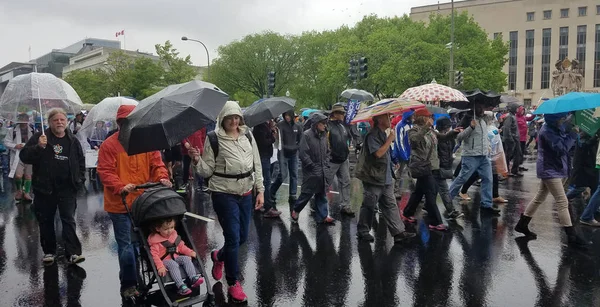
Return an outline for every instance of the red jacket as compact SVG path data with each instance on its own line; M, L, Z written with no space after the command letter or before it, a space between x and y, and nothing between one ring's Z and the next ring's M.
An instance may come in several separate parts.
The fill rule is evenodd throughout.
M200 152L200 154L202 154L204 150L204 145L206 137L206 128L203 128L195 132L187 138L185 139L181 142L182 146L182 154L184 155L188 155L188 151L184 144L188 141L192 147L194 147L199 148Z
M178 235L176 231L173 231L167 239L158 233L151 234L148 238L148 243L150 247L150 251L155 264L158 270L164 267L163 260L167 260L172 259L170 255L167 256L162 260L160 259L167 251L166 247L161 243L164 241L168 241L172 244L174 243ZM184 244L183 240L181 240L176 249L176 253L192 257L193 250L189 248ZM175 254L174 258L177 258L177 254Z
M127 212L122 202L120 192L126 185L130 183L138 185L150 182L157 182L161 179L170 179L167 170L162 160L161 154L157 151L129 156L124 149L118 140L119 132L118 132L107 138L99 149L97 171L104 186L104 210L110 213L125 213ZM144 191L137 190L130 193L127 197L127 203L130 207L132 202Z

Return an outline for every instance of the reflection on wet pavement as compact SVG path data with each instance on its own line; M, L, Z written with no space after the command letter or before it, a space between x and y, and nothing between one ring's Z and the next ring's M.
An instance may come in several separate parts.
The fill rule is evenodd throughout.
M510 179L500 184L500 193L511 202L503 206L501 216L495 217L479 214L477 187L472 187L470 193L474 200L462 205L465 218L450 224L451 232L430 232L420 224L410 225L419 235L412 241L396 246L385 228L375 222L375 243L363 243L356 240L356 219L340 217L338 204L330 206L332 216L340 221L333 227L316 225L308 210L302 211L298 225L290 224L288 204L278 204L283 212L281 219L269 220L256 215L251 222L248 244L240 250L241 277L251 306L554 306L600 306L600 296L597 289L600 284L599 234L595 229L583 228L584 234L594 241L593 250L586 252L569 249L563 245L563 236L557 224L553 203L549 200L540 209L530 226L538 233L538 239L533 241L515 240L514 224L537 189L535 171L529 171L523 179ZM78 230L87 260L78 267L68 267L61 258L58 265L44 268L40 261L42 254L39 244L39 231L30 205L15 205L10 192L0 197L0 306L120 306L116 249L110 220L103 210L101 193L79 198L77 216ZM188 219L190 231L206 267L210 269L209 251L222 245L223 239L218 222L209 223ZM191 199L190 211L202 215L216 217L208 197L200 192ZM362 200L360 181L352 180L352 207L357 210ZM224 306L223 288L218 299ZM287 195L287 187L282 187L279 194ZM329 195L335 202L337 195ZM213 288L219 291L220 283Z

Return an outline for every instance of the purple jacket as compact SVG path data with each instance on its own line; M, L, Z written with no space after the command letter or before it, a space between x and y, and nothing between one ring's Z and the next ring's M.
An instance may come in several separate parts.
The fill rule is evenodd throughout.
M577 137L576 133L566 133L562 127L558 128L548 122L542 126L539 132L538 144L537 175L538 178L542 179L565 178L569 176L569 151L575 143Z

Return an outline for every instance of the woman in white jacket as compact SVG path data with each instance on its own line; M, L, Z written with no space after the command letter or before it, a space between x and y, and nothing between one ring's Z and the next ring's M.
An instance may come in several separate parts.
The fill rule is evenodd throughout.
M9 178L14 178L16 190L15 199L18 201L22 200L31 201L32 199L30 195L32 175L32 165L22 163L19 158L19 153L26 143L33 135L33 130L29 125L29 117L25 112L18 115L15 127L9 129L5 139L5 145L10 151L10 169Z
M244 123L241 109L236 102L228 101L223 108L217 119L217 125L215 131L208 134L205 142L204 151L201 158L197 148L190 148L189 152L192 157L196 172L204 178L210 178L208 188L211 192L213 206L223 230L225 241L223 248L211 252L211 258L213 262L212 275L217 281L222 279L224 267L227 282L229 286L228 292L235 302L244 302L248 299L237 278L239 273L238 260L239 247L247 241L249 224L253 208L252 204L253 192L257 193L254 209L259 210L264 202L264 190L261 161L256 143L253 139L248 127Z

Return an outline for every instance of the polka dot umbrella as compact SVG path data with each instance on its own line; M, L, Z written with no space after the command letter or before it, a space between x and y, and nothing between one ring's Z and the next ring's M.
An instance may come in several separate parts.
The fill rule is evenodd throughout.
M400 98L405 98L415 100L422 102L468 102L468 100L462 92L447 86L439 84L434 80L432 83L410 88L403 92Z

